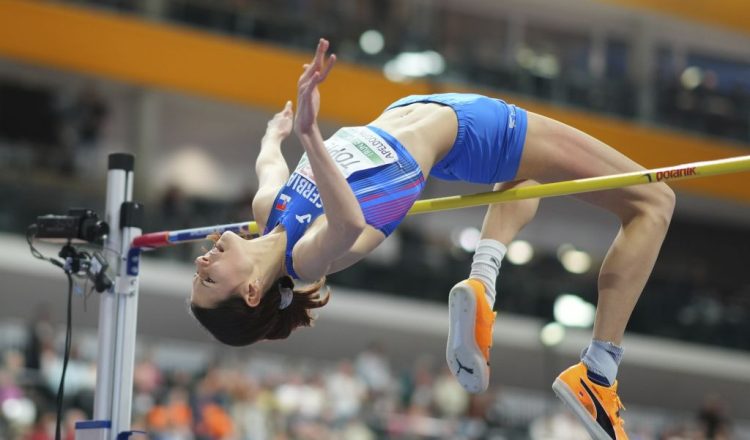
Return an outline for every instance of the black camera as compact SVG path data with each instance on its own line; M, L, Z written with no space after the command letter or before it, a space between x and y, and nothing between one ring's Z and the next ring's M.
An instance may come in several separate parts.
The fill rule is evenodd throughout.
M96 213L89 209L73 208L69 210L67 215L47 215L37 217L35 238L37 239L54 242L101 243L110 230L106 222L101 221Z
M102 244L109 231L109 227L106 222L101 221L96 213L89 209L73 208L68 210L67 215L52 215L38 216L35 224L29 226L27 233L27 239L33 255L38 258L49 261L60 267L68 273L77 274L85 274L94 284L97 291L102 292L112 287L113 283L112 279L108 274L109 265L105 258L97 251L92 255L84 251L79 251L72 245L73 243ZM32 242L35 239L64 244L58 255L63 261L45 257L35 249Z

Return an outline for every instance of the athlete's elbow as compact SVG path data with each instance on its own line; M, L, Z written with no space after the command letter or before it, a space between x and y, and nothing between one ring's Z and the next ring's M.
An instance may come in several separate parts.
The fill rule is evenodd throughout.
M364 217L360 215L337 223L334 227L337 234L343 242L344 241L352 245L362 233L366 227L366 223Z
M279 173L282 167L286 167L286 163L282 159L271 157L259 157L256 161L255 166L255 170L257 175L259 176L264 173Z
M366 224L364 217L361 215L346 222L342 226L342 230L346 235L354 237L355 240L365 230Z

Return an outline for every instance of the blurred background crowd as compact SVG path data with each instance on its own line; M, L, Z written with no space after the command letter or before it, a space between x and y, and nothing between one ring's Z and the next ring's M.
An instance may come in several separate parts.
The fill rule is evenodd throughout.
M234 354L217 359L196 353L196 348L210 353L212 348L164 341L141 341L134 374L133 429L149 435L132 437L159 440L305 440L444 439L542 439L570 440L586 438L586 432L551 396L496 385L480 396L466 393L438 358L420 354L408 368L392 367L385 350L375 341L349 357L322 362L303 358L290 358L263 352ZM52 323L41 309L35 319L24 326L3 322L2 367L0 374L0 437L9 440L50 440L54 438L55 400L62 364L58 348L62 341L56 334L60 323ZM629 414L628 428L632 439L647 440L731 439L732 423L722 398L710 394L692 413L677 415L662 410L642 409ZM79 333L68 368L65 389L63 440L73 440L75 421L90 419L95 383L94 334Z

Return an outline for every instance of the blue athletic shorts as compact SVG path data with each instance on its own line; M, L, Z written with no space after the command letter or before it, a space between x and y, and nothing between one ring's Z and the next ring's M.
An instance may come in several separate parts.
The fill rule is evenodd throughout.
M420 95L407 96L390 105L387 110L415 103L437 103L451 107L457 115L458 129L456 140L451 150L430 170L430 175L445 180L459 180L475 183L490 184L513 180L518 170L526 135L527 123L527 115L525 110L500 100L476 94L448 93L444 94Z

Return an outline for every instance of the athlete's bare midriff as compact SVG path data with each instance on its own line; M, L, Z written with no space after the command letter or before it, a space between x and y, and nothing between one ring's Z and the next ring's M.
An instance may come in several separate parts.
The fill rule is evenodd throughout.
M417 162L426 178L433 165L446 155L453 145L457 134L458 124L456 114L450 107L434 103L416 103L386 111L369 124L385 131L397 139L407 150Z

